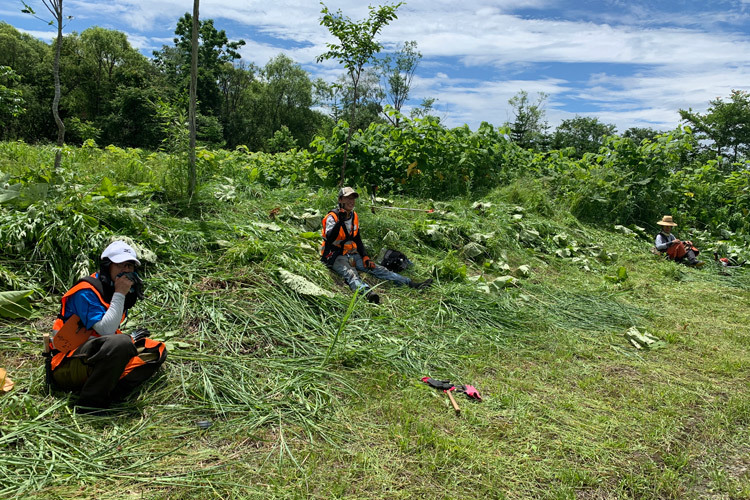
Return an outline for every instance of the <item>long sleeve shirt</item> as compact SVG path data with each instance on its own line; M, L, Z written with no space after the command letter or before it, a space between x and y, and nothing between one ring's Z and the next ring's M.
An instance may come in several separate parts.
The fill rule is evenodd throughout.
M671 233L668 234L661 232L656 236L655 242L655 246L658 251L662 252L666 251L669 246L669 243L677 239L675 235Z

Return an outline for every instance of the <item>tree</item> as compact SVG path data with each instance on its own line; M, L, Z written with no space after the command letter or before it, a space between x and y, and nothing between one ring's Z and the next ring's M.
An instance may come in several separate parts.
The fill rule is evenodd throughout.
M401 116L400 112L410 93L413 77L422 55L417 49L417 41L408 41L399 47L394 56L388 55L380 62L385 100L398 112L393 117L387 114L385 116L395 127L399 126Z
M510 128L511 140L524 149L530 149L541 150L546 149L547 130L550 128L545 120L544 103L548 97L547 93L540 92L536 101L532 103L527 92L522 90L513 97L507 102L512 106L514 117L514 122L505 124Z
M21 91L15 88L20 81L20 77L9 66L0 66L0 118L3 118L3 123L10 117L16 117L25 112L23 95Z
M346 68L353 90L353 94L348 131L343 156L339 185L343 185L345 178L345 172L348 152L351 140L359 99L359 86L364 67L373 61L375 54L382 50L382 45L375 40L376 35L392 20L397 18L396 11L402 3L381 6L377 8L370 6L368 19L359 22L355 22L343 15L340 9L333 13L321 2L323 15L320 24L326 27L333 36L338 39L339 43L327 43L328 51L316 58L319 63L325 60L336 60Z
M200 113L218 116L222 106L222 97L217 84L226 68L226 64L241 58L238 49L246 44L244 40L230 42L224 30L217 30L212 19L199 22L198 34L199 38L198 59L197 93L201 96L199 107ZM172 86L180 92L185 92L189 86L192 55L192 40L193 22L191 14L187 13L177 21L173 47L163 46L161 50L153 52L155 64L164 72Z
M354 130L364 129L374 122L379 123L387 121L382 116L383 110L382 101L385 96L379 83L380 75L372 68L365 68L360 78L358 88L358 101L356 117L350 125ZM318 98L317 102L329 110L329 116L336 122L343 117L351 116L354 103L354 89L346 75L341 75L335 83L329 85L321 81L316 83L315 91Z
M54 170L59 171L61 160L61 149L64 145L65 126L59 114L60 90L60 56L62 43L63 39L62 34L64 18L63 13L63 0L41 0L43 4L55 19L48 24L56 24L57 28L57 36L55 40L55 47L53 69L55 88L52 109L54 119L57 125L58 130L57 143L58 149L55 156ZM30 14L40 19L31 7L24 3L24 8L22 12Z
M643 140L648 140L652 141L659 135L663 133L652 128L638 127L631 127L625 131L622 135L624 138L628 138L632 140L637 144L641 144Z
M199 8L199 0L194 0L191 36L191 62L190 79L189 102L189 125L190 137L188 198L191 199L195 191L196 183L196 123L197 89L198 59Z
M714 151L717 156L725 156L725 151L729 152L732 161L737 162L741 156L750 153L750 91L732 90L728 102L720 98L710 101L710 106L705 114L695 113L692 109L679 111L681 118L695 129L697 139L713 142Z
M581 158L586 153L596 153L604 143L604 137L616 134L616 125L601 123L597 117L588 117L576 116L575 118L563 120L553 135L552 144L553 149L573 148L577 157Z
M0 22L0 66L9 66L18 77L18 82L11 84L4 84L23 95L25 112L15 117L5 117L0 128L0 139L13 139L22 138L28 141L49 140L55 137L49 133L56 128L52 114L50 112L53 94L47 91L53 86L53 76L46 61L52 61L52 52L50 46L26 33L21 33L7 23Z
M429 116L433 116L434 106L436 99L434 98L424 98L418 107L412 108L410 115L411 119L424 118Z

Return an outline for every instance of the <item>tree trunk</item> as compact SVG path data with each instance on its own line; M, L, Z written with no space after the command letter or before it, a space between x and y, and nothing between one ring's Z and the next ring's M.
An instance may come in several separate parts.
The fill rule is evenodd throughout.
M196 186L196 112L197 90L198 43L199 25L199 0L194 0L192 26L191 73L189 103L189 132L190 136L189 153L189 174L188 197L190 200L194 194Z
M354 93L351 112L350 115L350 120L348 128L347 138L345 144L343 159L340 176L339 187L343 187L345 180L345 172L351 138L353 134L354 121L356 116L356 112L358 97L358 83L359 77L355 81L353 78L354 86Z
M61 93L60 78L59 69L62 39L63 17L63 0L59 0L54 12L57 23L57 37L55 44L54 66L53 68L55 89L52 107L53 116L58 128L57 149L55 156L54 171L59 172L61 161L62 148L64 144L65 126L59 114L59 105Z

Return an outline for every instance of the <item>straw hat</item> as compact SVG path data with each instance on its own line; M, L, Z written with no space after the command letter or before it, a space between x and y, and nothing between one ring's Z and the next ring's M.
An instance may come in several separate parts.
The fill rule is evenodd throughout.
M663 216L662 220L657 222L656 224L662 226L668 226L673 227L677 226L677 224L673 222L672 216L670 215L666 215L664 216Z

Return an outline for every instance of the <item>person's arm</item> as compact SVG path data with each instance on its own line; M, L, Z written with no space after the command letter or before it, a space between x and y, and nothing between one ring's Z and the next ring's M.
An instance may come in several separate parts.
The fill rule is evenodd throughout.
M125 296L133 285L133 281L125 276L116 277L115 284L115 291L111 300L109 307L101 319L93 325L93 329L101 335L110 335L115 334L122 320L124 310Z
M369 256L365 247L363 243L359 231L353 240L357 248L357 252L362 258L364 266L368 268L375 268L375 263Z
M334 220L333 216L329 215L326 219L326 225L325 229L326 235L325 243L327 247L328 246L332 245L334 241L336 241L339 231L341 227L344 222L344 218L340 216L339 217L335 224L331 224Z
M101 319L93 325L93 329L102 336L115 334L121 322L124 309L125 295L117 292L113 294L109 307Z

